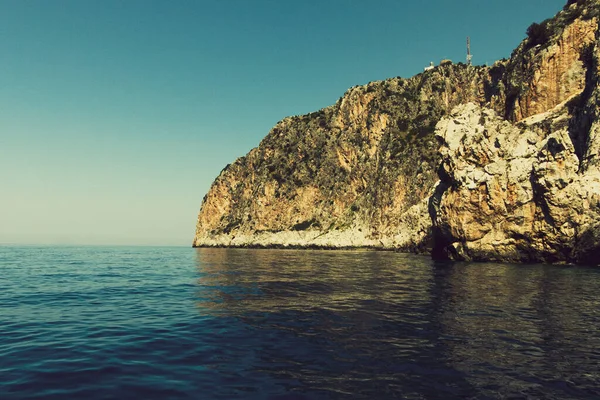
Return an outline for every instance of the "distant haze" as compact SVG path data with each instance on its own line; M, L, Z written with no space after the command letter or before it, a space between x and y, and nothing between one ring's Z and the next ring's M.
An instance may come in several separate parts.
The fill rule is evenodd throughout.
M466 37L470 35L474 63L481 64L508 56L524 37L527 26L552 16L567 2L563 0L457 1L436 0L421 2L382 0L374 2L330 0L284 1L273 0L149 1L20 1L0 0L0 111L0 243L191 245L200 203L214 178L224 166L256 146L278 120L288 115L304 114L334 103L351 86L395 76L410 77L430 63L446 58L464 62Z

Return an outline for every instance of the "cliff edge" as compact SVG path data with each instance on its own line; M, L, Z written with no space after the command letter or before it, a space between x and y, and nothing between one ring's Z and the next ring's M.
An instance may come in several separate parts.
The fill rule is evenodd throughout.
M431 252L438 258L589 263L597 258L600 235L598 228L598 129L598 21L600 5L594 0L571 1L553 18L529 27L525 39L507 60L499 61L489 68L447 62L409 79L395 78L349 89L334 105L311 114L286 118L278 123L255 149L226 167L215 180L201 205L193 246L280 247L314 247L331 248L364 247Z
M486 104L484 85L490 79L488 69L448 63L409 79L395 78L349 89L334 105L307 115L286 118L278 123L255 149L226 167L216 179L203 201L199 215L194 246L324 247L329 248L362 247L417 249L426 247L431 235L431 224L427 208L427 199L437 178L436 171L439 159L434 133L436 123L456 106L468 102Z
M495 260L525 262L535 261L600 265L600 175L599 64L600 56L597 3L579 1L569 5L553 20L545 23L554 35L542 44L532 45L526 42L517 50L519 60L529 60L516 68L526 72L522 65L533 65L526 75L521 91L513 103L507 104L507 114L503 117L492 110L473 104L458 107L438 124L437 133L442 161L439 172L441 180L430 203L435 237L434 257L461 260Z

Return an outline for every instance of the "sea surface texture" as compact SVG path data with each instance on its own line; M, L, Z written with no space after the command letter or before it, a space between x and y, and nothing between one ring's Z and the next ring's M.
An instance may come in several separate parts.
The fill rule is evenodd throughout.
M395 399L487 399L508 398L581 399L600 398L600 270L594 268L480 263L434 263L425 257L379 252L210 249L130 247L14 247L0 246L0 399Z

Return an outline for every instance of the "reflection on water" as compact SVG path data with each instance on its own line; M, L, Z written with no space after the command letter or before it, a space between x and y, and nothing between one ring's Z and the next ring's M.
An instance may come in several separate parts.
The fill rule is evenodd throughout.
M523 266L496 264L437 264L426 258L391 253L272 250L197 249L198 284L197 303L200 314L231 319L245 328L249 344L256 346L252 366L276 379L292 382L311 398L338 396L370 398L495 398L508 396L542 398L587 398L600 396L600 315L598 295L600 291L600 271L583 268L570 268L539 265Z
M212 298L200 299L199 306L217 311L234 314L244 314L248 312L306 311L310 309L353 310L361 308L361 302L379 302L396 303L400 301L427 301L426 289L428 276L431 272L430 260L411 257L410 264L401 262L401 256L392 253L374 252L288 251L270 250L198 249L198 268L201 273L199 284L202 289L211 288L206 294ZM415 265L415 261L422 261L421 265Z
M509 398L554 399L600 399L600 269L490 264L435 264L427 258L393 253L271 250L98 247L0 247L0 399L199 399L251 400L316 399L486 399Z
M453 367L465 371L474 371L469 380L478 387L489 387L490 396L497 387L508 387L543 397L547 393L554 391L566 397L581 395L597 395L600 381L600 301L598 297L600 284L598 271L588 269L541 266L522 267L511 265L486 264L480 265L459 264L447 269L438 271L443 312L440 319L444 334L460 340L448 340L448 356ZM479 373L490 369L495 371L493 375Z

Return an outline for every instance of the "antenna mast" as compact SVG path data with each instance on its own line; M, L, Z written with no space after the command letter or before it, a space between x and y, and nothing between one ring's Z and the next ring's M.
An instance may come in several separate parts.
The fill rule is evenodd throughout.
M470 66L472 65L472 55L470 49L470 37L467 37L467 58L466 56L467 65Z

